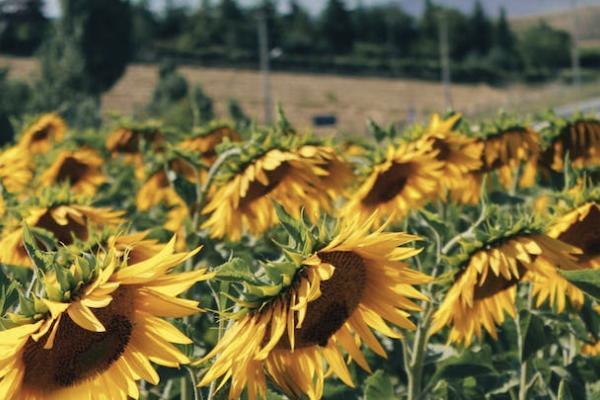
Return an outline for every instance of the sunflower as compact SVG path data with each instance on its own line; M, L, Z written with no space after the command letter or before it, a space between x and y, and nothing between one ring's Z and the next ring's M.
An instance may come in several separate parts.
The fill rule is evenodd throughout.
M203 270L174 274L169 273L173 268L197 252L174 253L174 237L161 251L144 261L134 264L120 263L113 252L96 257L101 266L87 283L64 289L50 273L45 277L48 297L40 300L45 310L40 320L37 314L28 323L0 332L0 357L3 361L3 367L0 371L0 397L4 399L116 399L139 398L139 391L136 382L141 379L156 385L160 378L150 362L170 367L177 367L190 361L174 344L190 344L191 340L163 318L178 318L199 312L198 302L175 297L197 282L210 276ZM84 262L77 259L68 271L72 277L86 277L86 270L80 264Z
M352 166L338 154L333 147L322 145L304 145L298 149L297 153L302 157L307 159L316 161L322 169L326 171L326 175L320 176L320 181L318 186L327 190L332 198L334 198L344 193L345 190L352 181L354 177Z
M435 333L447 325L452 325L448 341L470 345L475 335L481 340L484 328L494 339L498 338L495 325L501 325L504 321L506 313L514 319L516 314L515 300L517 283L526 280L533 281L535 286L534 294L538 297L538 305L544 302L549 296L561 311L565 302L565 294L572 295L563 291L566 281L558 275L557 268L570 269L578 269L572 254L579 252L576 248L542 234L519 234L482 246L468 255L452 286L449 290L434 317L431 332ZM540 276L546 278L547 287L540 287L535 285L536 279ZM579 301L579 296L575 293L574 302Z
M553 237L571 245L581 249L582 253L578 258L578 264L583 268L600 268L600 207L596 202L592 201L583 204L562 216L557 219L549 231L549 236Z
M479 141L484 144L482 156L483 168L483 172L498 171L499 175L500 181L506 188L512 187L516 169L519 167L520 163L524 163L523 172L519 184L523 187L529 187L534 184L537 170L537 164L540 153L540 138L538 133L530 128L521 126L515 126L515 127L499 130L488 136L484 139Z
M253 159L246 165L219 184L211 195L208 203L203 210L203 214L210 214L202 227L210 230L212 237L218 238L227 237L232 240L238 240L245 230L257 236L278 223L278 219L272 202L275 201L281 204L287 212L297 217L303 208L314 222L322 209L330 209L331 196L327 189L320 186L323 177L329 173L319 166L323 161L316 159L306 159L295 152L273 149Z
M73 239L87 240L90 228L106 226L115 226L121 223L123 212L104 208L97 208L85 205L75 204L58 204L45 207L37 207L29 209L23 220L27 225L36 228L40 228L50 232L59 243L66 245L73 243ZM20 220L15 224L10 224L5 227L0 244L0 262L11 265L31 267L31 261L23 244L23 228Z
M443 185L450 191L452 199L464 203L475 203L479 200L481 179L475 173L482 165L481 157L484 144L454 131L453 128L461 116L457 114L445 120L441 119L438 114L434 114L423 136L420 141L429 142L432 150L436 152L436 159L444 163L443 174Z
M217 159L216 147L226 138L235 142L240 140L240 134L226 124L220 124L218 125L209 127L209 129L198 134L181 142L179 146L183 149L198 153L200 154L200 158L205 164L210 166Z
M46 152L51 149L53 143L61 141L65 134L67 129L65 121L59 116L53 113L43 115L33 122L23 133L17 145L30 154L41 154Z
M420 208L438 195L441 179L442 181L444 163L436 160L437 151L433 151L429 143L422 143L418 146L403 144L396 147L389 146L385 159L373 166L370 174L346 204L341 215L351 215L357 212L365 221L375 210L379 210L378 216L400 221L410 210Z
M216 358L198 385L202 386L221 378L221 386L231 378L230 399L238 399L246 387L249 400L266 396L266 374L291 398L299 398L304 395L311 399L321 398L326 370L325 365L347 385L354 386L344 356L344 351L363 368L370 372L369 366L360 349L360 343L364 343L377 354L386 357L385 351L370 329L375 330L387 337L400 338L401 334L387 325L386 320L401 328L414 330L415 326L408 318L409 312L421 310L411 299L428 299L411 285L429 282L429 277L408 267L403 260L418 253L419 249L401 246L415 240L414 236L402 233L383 233L381 229L371 234L368 229L376 219L371 217L365 225L355 218L344 226L336 237L323 247L300 259L301 266L289 286L269 301L249 310L233 323L215 347L201 362Z
M173 232L179 233L180 239L179 245L183 244L184 236L182 231L184 227L184 222L189 215L188 207L182 198L177 193L170 183L166 174L162 169L152 175L142 186L139 190L136 197L136 202L138 210L143 211L147 211L156 206L163 205L168 208L166 219L162 227Z
M159 253L164 246L157 240L147 238L148 232L137 232L124 235L116 235L111 237L108 241L110 247L115 249L117 255L127 260L128 264L136 264L150 258L155 254Z
M144 173L144 164L141 146L143 141L149 143L155 150L161 148L165 141L164 136L156 127L150 127L137 129L128 127L119 127L112 132L107 138L105 143L107 150L111 153L113 158L121 157L127 162L133 165L138 179L143 179Z
M90 196L94 195L99 185L105 182L107 178L101 170L104 161L100 155L94 150L86 148L71 151L67 150L61 151L53 162L40 178L42 186L48 186L65 182L69 183L74 192Z
M561 172L564 168L564 160L567 153L569 154L569 158L572 166L576 168L590 167L600 165L600 121L593 119L579 119L565 124L551 140L542 157L543 163L555 171Z
M32 170L30 166L31 162L28 152L21 147L15 146L7 149L0 153L0 181L7 190L12 193L19 193L29 184L32 178Z

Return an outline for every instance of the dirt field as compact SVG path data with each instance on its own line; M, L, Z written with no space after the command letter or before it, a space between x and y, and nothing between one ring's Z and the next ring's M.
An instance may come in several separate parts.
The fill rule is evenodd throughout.
M406 120L408 114L415 114L418 119L432 112L445 110L442 86L437 83L402 79L361 78L320 75L272 73L273 99L282 103L290 120L300 128L309 127L313 116L317 114L336 114L338 121L338 129L343 132L359 133L364 130L365 122L369 117L384 124ZM453 108L468 115L478 116L493 114L499 109L526 111L535 111L548 106L556 106L587 98L600 96L600 84L586 85L579 90L554 83L534 87L521 85L498 88L483 84L452 86ZM181 71L192 84L200 83L208 95L214 98L218 113L224 113L227 98L233 97L239 100L246 113L261 121L262 115L261 76L255 71L247 71L190 67L182 67ZM103 111L128 114L147 103L156 82L157 72L155 66L131 65L124 76L102 99ZM0 66L10 66L11 76L27 79L36 74L37 66L33 59L0 58Z

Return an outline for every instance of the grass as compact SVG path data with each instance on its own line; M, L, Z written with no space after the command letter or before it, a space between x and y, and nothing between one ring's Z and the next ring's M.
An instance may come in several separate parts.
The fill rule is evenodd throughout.
M445 107L442 87L440 83L406 79L367 78L285 73L272 73L273 100L283 104L289 119L300 128L309 128L314 114L336 114L338 122L338 131L359 133L365 130L365 122L369 117L382 124L405 122L408 115L413 114L419 119L425 118L430 112L444 111ZM550 83L532 86L517 84L497 88L486 84L457 84L452 86L453 105L456 110L473 117L491 116L501 109L509 111L530 112L540 111L549 106L557 106L600 96L600 82L594 82L577 89L558 83ZM214 99L217 112L224 116L228 97L238 99L247 114L262 120L261 83L260 74L254 71L192 67L181 67L181 71L191 84L201 84L207 94ZM124 76L102 99L103 111L129 114L148 103L157 80L157 68L150 65L131 65ZM0 58L0 66L10 65L12 77L27 79L36 74L37 66L34 59Z

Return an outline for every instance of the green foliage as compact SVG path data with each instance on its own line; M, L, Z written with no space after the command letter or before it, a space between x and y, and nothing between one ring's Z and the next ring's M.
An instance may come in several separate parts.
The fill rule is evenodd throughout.
M48 25L48 21L43 12L44 0L1 0L0 5L0 53L14 54L21 56L27 56L32 55L42 42L47 31Z
M571 40L569 34L563 31L557 30L542 22L539 24L532 26L521 34L519 42L519 49L526 68L532 71L545 71L549 73L558 69L569 65Z

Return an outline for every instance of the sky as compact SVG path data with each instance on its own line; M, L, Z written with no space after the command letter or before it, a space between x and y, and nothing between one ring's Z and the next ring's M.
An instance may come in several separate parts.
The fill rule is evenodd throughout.
M589 5L600 5L600 0L482 0L482 2L488 14L496 16L500 7L505 7L509 17L514 17L534 15L549 12L554 12L569 9L574 1L580 6ZM425 0L344 0L350 9L360 3L365 5L397 3L408 12L415 15L420 15ZM475 0L434 0L434 3L452 6L468 12L472 9ZM312 13L317 14L322 8L326 4L326 0L299 0L297 1ZM57 16L59 11L59 0L46 0L46 7L48 15L53 16ZM161 9L167 1L165 0L150 0L152 7L157 10ZM202 0L174 0L176 3L194 6L200 3ZM257 4L260 0L238 0L241 5L250 6ZM283 10L288 2L287 0L277 0ZM216 3L219 0L211 0Z

